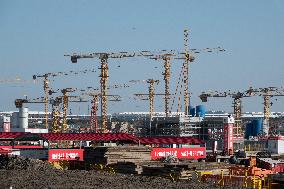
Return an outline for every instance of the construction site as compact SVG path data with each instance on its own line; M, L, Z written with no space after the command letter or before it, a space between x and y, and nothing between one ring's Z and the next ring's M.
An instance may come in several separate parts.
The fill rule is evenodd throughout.
M5 78L5 73L0 78L0 85L3 95L7 94L5 87L20 86L25 95L10 92L8 96L14 101L1 102L0 121L0 188L46 188L50 189L65 188L188 188L196 189L207 188L284 189L284 112L274 111L275 104L283 108L284 87L265 84L259 88L251 84L247 87L241 74L231 68L219 68L216 63L213 70L203 67L204 73L200 73L200 82L205 82L212 71L218 74L227 69L241 84L230 83L231 89L217 83L209 89L198 83L203 92L194 91L194 74L196 67L192 68L193 64L202 64L202 56L210 61L211 56L217 61L227 54L234 54L233 50L223 46L195 48L193 44L196 33L192 33L193 27L183 27L175 38L180 44L178 49L174 43L173 48L159 49L152 45L150 50L128 50L124 48L137 49L137 45L132 48L125 43L120 43L111 38L111 43L117 43L113 51L107 46L93 46L97 50L86 51L70 43L65 44L73 47L69 52L61 51L59 56L64 60L63 67L52 66L53 71L44 71L47 67L35 66L33 70L39 70L38 72L28 75L28 79L12 78ZM262 112L250 112L246 110L247 101L258 98L262 101L252 105L261 107ZM8 112L5 103L13 104L13 110ZM17 74L28 73L18 68ZM227 62L228 67L238 67ZM40 57L44 59L46 54L42 53ZM161 46L170 47L165 42ZM54 56L49 51L47 57ZM267 75L277 75L267 71ZM137 31L136 27L132 27L132 31ZM151 37L146 37L142 39L146 41ZM148 67L142 69L145 63ZM72 69L57 69L67 67ZM229 107L225 111L222 107Z

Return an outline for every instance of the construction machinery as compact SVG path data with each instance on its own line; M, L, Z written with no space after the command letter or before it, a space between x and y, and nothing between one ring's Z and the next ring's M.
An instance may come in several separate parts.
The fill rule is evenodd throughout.
M147 80L136 80L136 81L134 80L130 82L137 82L135 83L139 82L148 83L149 85L148 90L149 88L149 93L147 94L133 94L136 96L140 97L142 101L143 100L149 100L149 106L150 108L149 113L151 118L154 111L154 96L157 95L166 95L164 94L155 94L155 90L154 85L156 84L158 85L160 81L159 80L149 79Z
M50 92L49 84L50 80L49 79L50 77L65 76L70 75L85 74L91 72L95 72L95 69L85 69L87 70L75 71L63 72L45 73L46 74L33 75L33 79L35 82L37 78L43 78L43 86L45 98L44 100L45 108L44 107L45 115L45 126L47 130L48 128L48 103Z
M53 116L52 131L54 132L58 132L59 130L59 117L60 113L59 110L59 106L62 102L63 104L63 108L62 106L63 111L62 116L62 121L61 132L67 132L68 128L67 119L67 114L69 103L70 102L86 102L88 101L79 96L69 96L69 93L74 92L78 90L77 88L63 88L65 89L49 90L49 94L55 93L60 90L62 94L62 96L57 97L49 102L52 104Z
M282 87L267 87L265 88L260 88L252 90L252 92L258 94L258 95L263 97L264 103L264 112L263 129L263 134L267 137L270 132L269 124L270 112L270 107L271 107L273 103L270 101L271 97L284 96L284 88Z
M86 93L82 93L82 95L86 95L92 97L91 103L92 103L91 111L90 124L90 129L89 127L90 132L98 133L102 133L106 132L106 128L103 127L99 128L98 125L98 121L97 114L98 108L97 104L99 103L99 98L102 98L102 94L97 92L88 92ZM117 95L107 95L105 96L110 99L107 100L112 101L121 101L121 96Z
M98 129L98 125L97 116L98 106L97 106L99 98L101 98L102 94L102 93L97 92L99 91L99 88L87 87L87 89L82 89L79 91L84 92L82 95L86 95L91 97L92 98L91 101L92 105L91 109L90 126L90 132L101 132L104 130L102 129ZM109 85L105 88L107 89L110 90L108 89L126 88L130 87L129 85L124 83L125 84L115 84ZM121 96L117 95L106 95L109 99L109 101L121 101Z
M273 104L270 102L270 98L276 96L284 96L284 89L281 87L270 87L253 89L251 86L248 90L241 92L234 92L229 90L224 92L215 91L213 92L204 92L199 96L202 102L207 102L207 98L210 97L228 97L228 96L233 98L233 104L235 120L235 125L234 132L233 132L235 136L239 136L243 135L244 130L243 129L241 123L242 105L241 100L243 97L262 96L263 96L264 102L264 114L263 129L263 133L266 137L269 133L269 126L270 106Z
M27 99L17 99L15 100L15 104L16 108L22 108L24 103L43 103L45 102L44 97L37 97L39 98Z
M169 108L168 104L169 104L170 93L169 89L170 71L170 59L183 59L189 61L193 61L195 57L191 54L199 53L203 51L211 52L216 51L220 52L225 51L222 47L218 47L212 49L208 48L199 50L195 49L191 49L187 52L172 50L150 51L123 52L96 53L82 54L78 54L74 53L71 55L63 55L71 57L71 63L77 63L77 60L84 58L91 59L96 58L100 59L101 65L100 70L101 68L101 78L100 82L101 86L101 92L102 96L101 100L102 112L102 124L103 128L106 128L107 112L107 101L106 97L107 93L107 83L109 75L108 70L109 70L108 63L108 58L117 59L135 57L146 57L155 60L164 60L164 67L165 71L163 72L165 83L165 110L166 116L168 116Z
M58 97L50 99L50 103L52 106L52 125L51 130L53 133L57 133L60 132L60 111L59 106L62 102L62 97Z
M67 88L61 89L49 90L49 94L51 95L51 94L60 92L62 93L62 97L56 97L56 99L52 100L54 116L53 117L55 121L52 124L54 128L53 130L57 130L57 126L55 125L59 125L57 122L58 107L63 101L62 129L60 130L65 133L67 130L67 120L68 102L87 102L87 101L84 96L90 96L93 98L91 99L92 105L91 112L90 129L87 129L93 132L94 131L98 130L97 119L97 108L98 98L101 97L101 93L98 93L99 89L91 87L88 87L84 89L72 88ZM130 86L126 84L115 84L107 86L107 89L126 88ZM112 97L108 100L113 101L119 101L121 100L119 95L107 95L108 97ZM78 96L69 96L70 91L71 92L82 92L82 94Z
M69 102L85 102L89 101L85 99L80 96L70 96L69 97L68 92L72 92L72 90L68 90L71 88L66 88L68 89L62 89L63 96L60 96L53 98L50 99L50 103L52 106L52 127L51 129L53 133L55 133L59 132L64 133L68 132L67 116L67 112L69 104ZM62 124L60 124L60 106L63 102L62 120Z
M68 105L68 101L70 97L68 95L69 92L73 92L77 89L71 88L64 88L66 89L62 89L61 91L63 95L63 117L62 128L62 132L66 132L67 130L68 125L67 124L67 117Z
M207 98L210 97L232 97L233 99L233 106L234 112L235 124L233 129L233 133L235 137L243 136L244 130L241 124L241 114L242 110L241 99L244 97L248 97L255 96L257 95L254 90L253 91L251 87L249 90L243 92L237 91L238 92L232 91L230 90L221 92L217 91L211 92L213 91L205 92L201 92L203 93L199 96L202 102L207 102Z

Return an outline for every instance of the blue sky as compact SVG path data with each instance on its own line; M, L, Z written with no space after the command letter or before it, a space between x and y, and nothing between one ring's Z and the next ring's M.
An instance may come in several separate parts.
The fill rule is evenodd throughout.
M0 0L0 61L1 71L0 80L11 79L18 77L25 79L31 79L33 74L94 68L98 70L97 72L77 76L55 77L51 83L51 88L75 87L80 88L99 85L98 69L99 60L81 60L76 64L71 64L68 58L64 57L65 53L79 52L83 53L94 52L132 51L164 49L183 49L183 28L190 28L190 48L201 48L221 46L227 50L225 53L213 54L197 54L195 62L190 66L191 92L193 93L192 104L197 105L201 103L198 97L201 91L234 89L241 90L250 87L283 86L284 54L284 0L271 0L231 1L223 0L215 1L209 0L167 1L163 0L152 1L148 0L140 1L90 1L84 0L80 1L64 0L59 1L17 0ZM110 70L110 83L125 83L133 79L145 79L152 78L161 80L157 92L163 92L162 63L141 58L135 58L126 60L109 60ZM0 110L15 110L13 102L15 98L43 96L43 92L41 84L26 84L22 85L0 84L1 95L0 102ZM133 93L147 93L147 85L137 84L131 88L114 90L109 93L122 95L124 101L110 104L109 112L130 111L148 111L148 103L144 101L135 101L131 98ZM211 99L206 103L207 109L232 111L231 103L232 99ZM252 97L243 100L243 111L263 111L262 97ZM174 61L172 65L172 72L171 89L173 93L182 62ZM283 111L284 97L279 97L272 107L272 111ZM73 104L74 112L87 113L87 104ZM158 111L163 111L163 100L158 96L154 107ZM28 105L32 109L41 110L44 106Z

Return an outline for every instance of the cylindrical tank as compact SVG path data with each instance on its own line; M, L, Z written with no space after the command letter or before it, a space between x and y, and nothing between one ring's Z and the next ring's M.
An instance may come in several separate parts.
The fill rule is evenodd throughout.
M252 136L256 136L260 135L262 130L262 124L263 126L262 121L262 119L255 119L257 120L252 120L253 129L252 130Z
M204 105L200 105L196 106L196 116L199 117L205 117L205 114L206 110Z
M28 108L21 107L23 108L19 108L18 121L19 128L28 128Z
M252 134L253 128L253 124L251 123L247 123L246 125L245 134L245 138L248 139L249 139L249 136L254 136Z
M195 107L190 106L190 115L193 117L195 117Z

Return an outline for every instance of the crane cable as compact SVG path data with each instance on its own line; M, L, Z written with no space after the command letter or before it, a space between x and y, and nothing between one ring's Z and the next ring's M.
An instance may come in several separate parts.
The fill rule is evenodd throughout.
M182 92L184 90L182 90L184 86L183 84L185 81L185 77L184 77L186 73L185 67L184 65L184 69L182 71L183 75L180 85L180 92L178 98L178 107L177 112L181 112L181 108L182 108L181 104L181 100Z
M170 113L172 111L175 101L177 93L178 93L178 87L179 89L182 74L184 73L185 63L183 63L179 76L179 78L176 83L175 93L174 94L172 102L170 109Z

